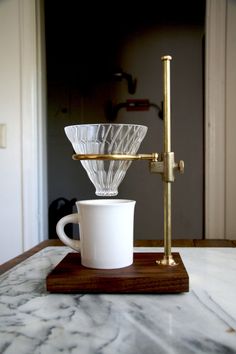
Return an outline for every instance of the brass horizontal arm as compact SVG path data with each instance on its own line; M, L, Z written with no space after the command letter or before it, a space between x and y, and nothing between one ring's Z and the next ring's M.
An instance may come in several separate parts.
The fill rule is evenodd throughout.
M73 160L132 160L146 160L157 161L158 159L158 153L153 153L149 154L139 154L135 155L129 154L73 154L72 157Z

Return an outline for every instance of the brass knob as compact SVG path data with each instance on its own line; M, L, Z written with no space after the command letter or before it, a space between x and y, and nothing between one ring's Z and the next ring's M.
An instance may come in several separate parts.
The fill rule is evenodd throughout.
M178 162L178 166L177 167L181 175L182 174L184 173L184 162L185 161L181 160Z

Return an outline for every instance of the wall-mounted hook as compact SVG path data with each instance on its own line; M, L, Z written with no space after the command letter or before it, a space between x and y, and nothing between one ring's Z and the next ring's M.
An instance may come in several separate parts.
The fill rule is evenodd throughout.
M163 120L163 102L161 102L161 107L154 103L152 103L147 99L129 99L125 101L127 102L123 102L113 105L112 101L108 101L105 108L105 113L108 120L109 121L113 121L115 120L120 109L124 108L128 111L147 111L152 107L156 109L158 113L158 117Z
M125 79L127 81L128 87L128 91L130 94L134 94L136 92L137 80L132 77L132 75L122 71L118 71L113 74L114 79L118 81L122 81L120 80Z

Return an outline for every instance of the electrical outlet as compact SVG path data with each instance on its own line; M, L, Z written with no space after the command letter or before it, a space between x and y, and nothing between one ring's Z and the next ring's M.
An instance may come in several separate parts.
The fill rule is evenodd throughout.
M7 146L6 139L7 141L6 136L6 124L0 124L0 148L6 148Z

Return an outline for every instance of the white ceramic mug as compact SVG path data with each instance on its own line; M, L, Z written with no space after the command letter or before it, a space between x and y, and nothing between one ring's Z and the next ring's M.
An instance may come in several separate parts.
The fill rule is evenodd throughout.
M96 199L76 202L78 213L68 215L59 220L56 227L57 234L63 243L73 249L81 253L81 262L83 266L91 268L104 269L112 269L125 267L133 264L133 235L134 215L135 201L131 200L117 199ZM80 241L71 239L64 233L64 226L69 223L78 223L80 232Z

